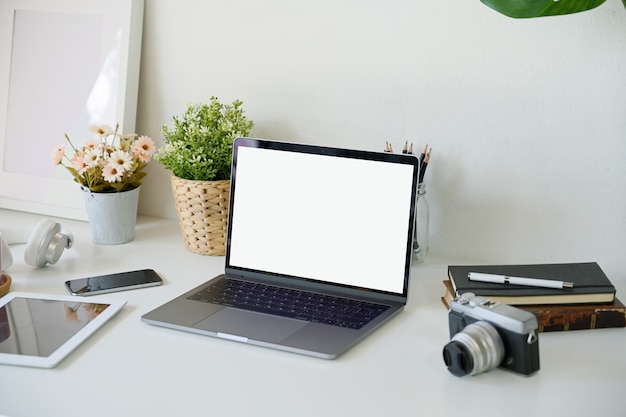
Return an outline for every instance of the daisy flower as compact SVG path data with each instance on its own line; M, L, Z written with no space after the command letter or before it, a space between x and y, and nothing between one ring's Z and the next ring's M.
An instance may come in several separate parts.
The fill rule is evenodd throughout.
M121 179L123 175L123 171L120 171L116 165L109 163L107 163L103 168L102 174L105 181L111 183L115 182L119 179Z
M86 151L83 155L84 162L87 167L90 168L97 166L100 159L100 153L99 149L95 148L87 148L86 146Z
M103 125L94 125L90 127L90 132L94 133L103 138L104 138L116 133L116 132L110 125L106 124L101 124Z
M63 159L65 152L65 142L63 142L55 147L51 157L54 165L57 165L61 163Z
M89 141L83 146L84 150L98 149L100 146L100 142L95 140L90 140L92 141Z
M119 150L115 150L109 155L108 162L111 165L115 166L118 171L121 171L122 175L126 171L131 170L133 161L130 154L124 151Z
M148 162L153 155L156 151L156 147L153 141L150 137L146 136L140 136L137 141L134 142L132 148L133 154L137 155L142 162Z
M74 168L78 173L79 174L83 174L88 168L87 164L85 163L84 156L82 153L77 153L72 157L71 161Z

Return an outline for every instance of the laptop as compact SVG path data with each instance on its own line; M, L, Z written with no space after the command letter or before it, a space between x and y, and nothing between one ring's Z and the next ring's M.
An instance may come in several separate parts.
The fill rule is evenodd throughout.
M249 138L238 138L234 141L224 273L183 294L142 316L142 321L150 324L328 359L336 358L401 311L407 301L412 252L412 245L418 165L418 159L411 155L345 149Z

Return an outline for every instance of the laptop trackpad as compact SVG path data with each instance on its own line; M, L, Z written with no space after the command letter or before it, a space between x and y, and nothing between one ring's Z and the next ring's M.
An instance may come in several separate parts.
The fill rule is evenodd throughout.
M194 327L214 332L245 338L270 342L279 342L308 324L307 322L275 316L268 315L230 308L225 308L195 324Z

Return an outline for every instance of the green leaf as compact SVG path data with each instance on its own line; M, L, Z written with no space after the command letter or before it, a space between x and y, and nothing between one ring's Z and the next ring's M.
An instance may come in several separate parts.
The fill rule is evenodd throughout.
M516 18L527 18L571 14L586 11L594 8L604 3L607 0L481 0L485 5L509 17ZM626 0L622 0L625 6L626 6Z

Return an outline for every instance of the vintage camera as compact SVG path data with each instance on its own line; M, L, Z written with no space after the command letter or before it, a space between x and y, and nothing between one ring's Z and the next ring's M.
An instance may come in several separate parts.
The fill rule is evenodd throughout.
M454 299L450 307L449 318L450 342L443 347L444 361L450 372L456 376L473 375L490 370L499 366L527 376L539 369L538 323L535 315L527 311L481 297L468 292Z

